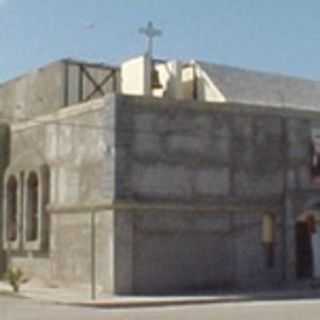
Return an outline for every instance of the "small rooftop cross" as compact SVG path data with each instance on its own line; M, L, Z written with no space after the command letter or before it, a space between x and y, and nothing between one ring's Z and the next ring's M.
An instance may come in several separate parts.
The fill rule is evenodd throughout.
M146 53L150 56L148 57L152 57L153 51L153 38L158 37L156 36L160 37L162 35L162 31L154 27L152 22L150 21L149 21L146 28L141 28L139 29L139 33L145 35L147 38L147 51Z

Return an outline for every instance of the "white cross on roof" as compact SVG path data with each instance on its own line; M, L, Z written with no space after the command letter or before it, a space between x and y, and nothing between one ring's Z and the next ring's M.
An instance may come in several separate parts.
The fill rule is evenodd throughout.
M149 21L146 28L141 28L140 27L139 32L147 37L147 54L151 57L152 57L153 51L153 38L158 37L159 37L162 35L162 31L154 27L152 22L150 21Z

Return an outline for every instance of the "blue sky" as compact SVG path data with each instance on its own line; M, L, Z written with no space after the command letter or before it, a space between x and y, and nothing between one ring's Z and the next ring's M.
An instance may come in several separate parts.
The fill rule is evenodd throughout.
M320 0L203 0L81 0L0 0L0 37L1 41L0 60L0 81L6 80L57 59L70 57L117 64L129 57L137 55L144 51L145 43L143 37L136 31L151 20L164 31L163 37L156 41L155 54L160 58L198 59L249 68L288 74L320 80Z

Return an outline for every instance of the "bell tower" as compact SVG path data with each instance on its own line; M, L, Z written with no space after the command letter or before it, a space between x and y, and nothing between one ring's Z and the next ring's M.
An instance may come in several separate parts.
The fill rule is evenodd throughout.
M121 90L123 94L141 95L152 96L153 89L157 89L161 88L161 85L158 71L154 67L153 58L153 54L154 38L162 36L162 31L155 28L152 22L148 22L147 27L139 29L139 33L146 37L146 49L144 55L142 56L131 59L123 63L121 67Z

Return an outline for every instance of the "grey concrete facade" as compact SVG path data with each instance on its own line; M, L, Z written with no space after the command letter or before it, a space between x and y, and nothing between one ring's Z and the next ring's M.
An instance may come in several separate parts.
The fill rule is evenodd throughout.
M108 93L117 92L119 87L119 73L116 67L109 66L102 64L83 62L70 59L66 59L55 62L14 79L0 85L0 117L8 121L25 120L41 115L52 113L62 108L82 102L101 97ZM100 85L102 87L97 90Z
M7 144L10 148L10 162L6 169L6 174L14 173L20 175L43 165L48 166L49 174L47 180L49 195L43 214L46 233L41 235L41 246L33 251L21 241L10 254L11 262L20 266L32 277L40 277L49 284L68 285L90 284L93 276L99 286L110 293L123 294L160 293L275 286L295 279L295 223L308 200L317 197L317 187L310 182L310 134L312 128L320 127L320 115L316 112L248 105L209 103L113 95L58 111L48 115L12 125ZM262 241L262 220L266 213L274 218L274 262L272 266L266 264L266 253ZM23 234L26 228L22 222L19 229ZM25 186L22 196L27 198Z
M312 184L310 174L311 152L311 130L319 127L319 115L315 112L298 111L265 107L261 110L253 106L232 104L205 104L141 98L118 97L116 112L117 121L116 136L116 199L147 204L143 213L133 210L136 214L128 220L133 234L124 259L130 257L127 275L131 276L129 292L139 293L192 291L201 289L270 286L277 286L296 279L295 234L296 221L308 200L317 198L317 186ZM274 266L268 266L262 241L262 221L265 214L272 214L275 221Z

